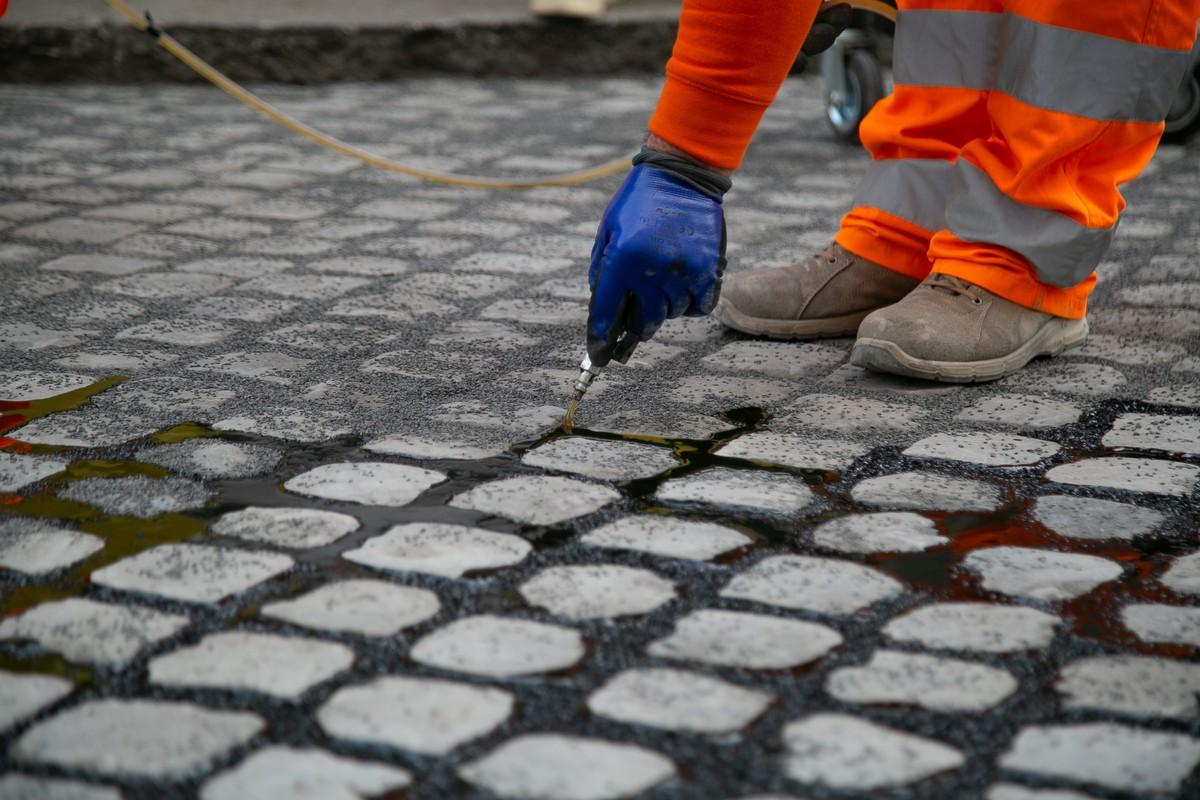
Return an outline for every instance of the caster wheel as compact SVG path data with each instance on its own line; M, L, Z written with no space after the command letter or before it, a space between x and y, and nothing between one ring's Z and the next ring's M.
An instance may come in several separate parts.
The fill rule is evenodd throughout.
M1197 66L1193 73L1185 79L1179 90L1165 122L1163 141L1170 143L1182 143L1195 135L1200 128L1200 66Z
M828 94L826 108L827 121L837 137L848 142L857 142L859 126L862 120L873 107L886 94L882 69L876 57L866 50L851 50L845 60L844 79L841 86L832 87Z

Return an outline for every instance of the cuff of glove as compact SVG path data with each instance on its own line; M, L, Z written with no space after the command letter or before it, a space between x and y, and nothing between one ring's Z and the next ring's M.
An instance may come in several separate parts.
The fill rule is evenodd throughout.
M644 164L667 172L684 181L700 192L719 201L731 188L732 180L724 175L688 159L655 150L643 149L633 158L633 165Z

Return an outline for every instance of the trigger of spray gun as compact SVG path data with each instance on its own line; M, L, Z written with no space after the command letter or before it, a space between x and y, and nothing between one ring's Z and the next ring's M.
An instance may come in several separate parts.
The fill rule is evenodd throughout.
M589 356L585 355L580 365L580 373L573 386L573 394L568 404L562 425L563 430L567 433L573 432L574 419L579 403L594 381L600 374L601 368L592 364Z

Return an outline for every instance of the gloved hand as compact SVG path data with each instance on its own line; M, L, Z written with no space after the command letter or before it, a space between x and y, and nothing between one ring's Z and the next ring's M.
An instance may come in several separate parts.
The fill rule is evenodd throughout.
M809 57L817 55L831 47L836 39L852 22L852 9L847 3L840 3L836 5L825 6L820 9L797 57L794 72L802 72L807 68Z
M594 365L602 368L612 359L625 363L638 343L650 339L665 320L683 315L702 316L710 313L716 303L725 262L725 229L722 198L731 185L728 178L682 158L644 149L634 160L635 166L609 204L598 229L589 272L591 295L588 324L588 355Z

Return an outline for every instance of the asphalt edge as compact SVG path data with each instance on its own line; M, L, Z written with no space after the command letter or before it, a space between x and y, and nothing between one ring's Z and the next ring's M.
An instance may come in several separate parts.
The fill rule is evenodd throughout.
M533 19L528 21L494 24L466 24L442 27L350 28L323 27L265 28L171 27L171 35L235 81L304 84L338 81L388 80L420 73L535 77L661 72L671 50L677 27L676 19L596 22ZM0 83L105 83L194 82L203 80L160 48L146 34L129 27L106 25L88 28L32 27L0 27Z

